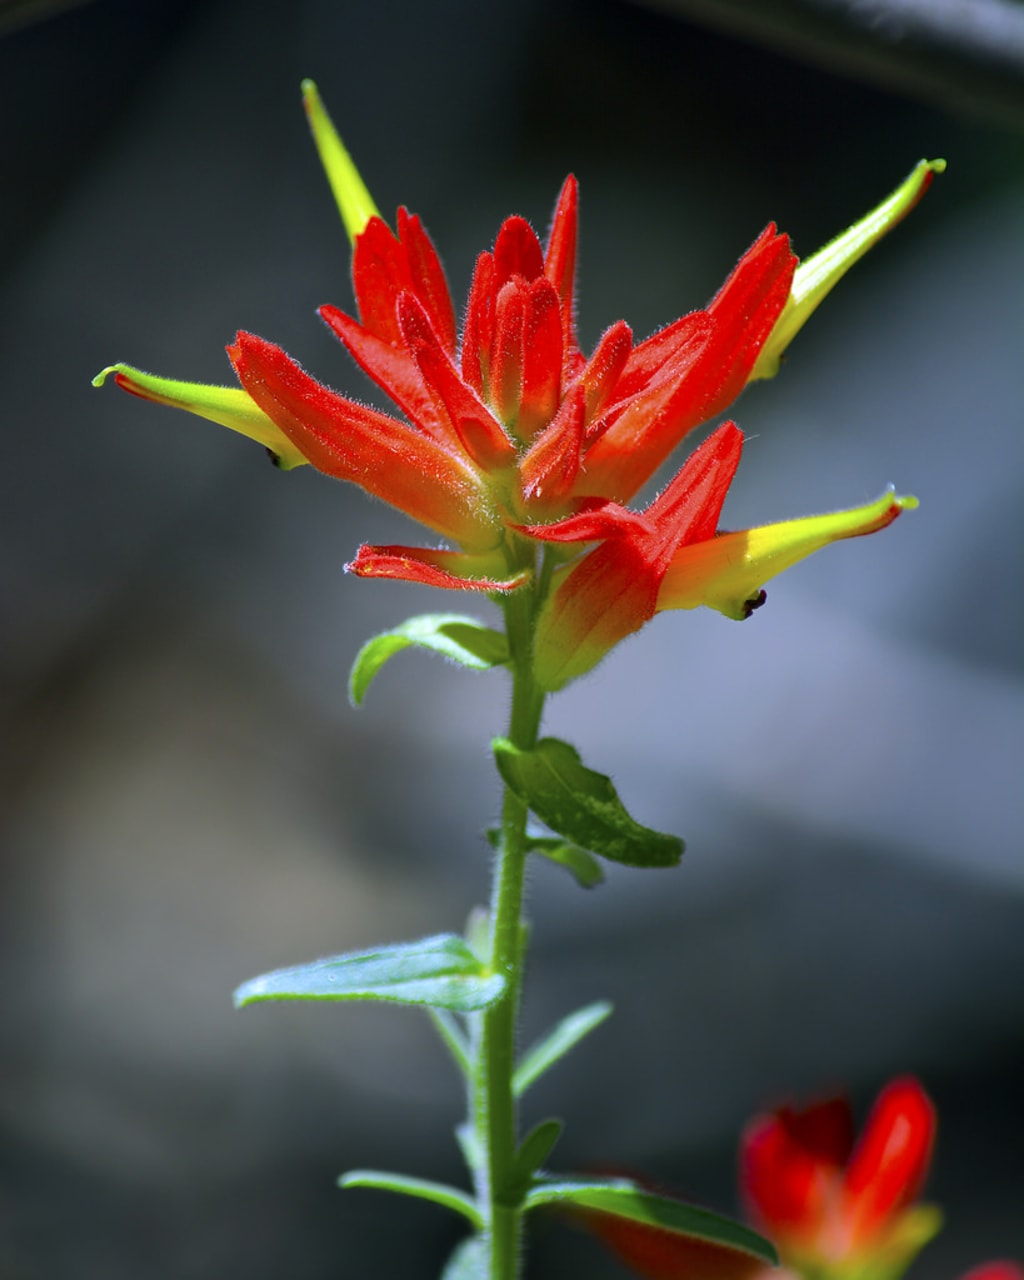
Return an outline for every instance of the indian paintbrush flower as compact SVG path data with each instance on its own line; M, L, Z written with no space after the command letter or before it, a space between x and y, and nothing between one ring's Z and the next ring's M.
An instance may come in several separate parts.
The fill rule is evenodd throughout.
M800 1110L788 1107L753 1119L743 1135L740 1152L740 1183L751 1220L775 1241L785 1264L802 1275L851 1280L895 1280L938 1229L942 1220L937 1208L916 1203L930 1166L936 1127L935 1109L918 1081L903 1077L888 1084L878 1097L859 1137L855 1137L851 1111L845 1099L833 1098Z
M923 1245L937 1233L942 1219L937 1208L917 1201L929 1169L936 1128L935 1110L918 1081L908 1077L892 1081L882 1090L859 1137L855 1140L852 1112L845 1098L832 1098L799 1110L788 1107L754 1118L747 1127L740 1142L739 1181L749 1221L776 1243L786 1273L796 1280L897 1280ZM764 1280L772 1273L758 1270L749 1257L719 1244L709 1246L680 1234L590 1211L579 1216L633 1271L649 1280L685 1280L706 1275L713 1280L746 1280L759 1273ZM1016 1280L1015 1263L991 1263L991 1280Z
M616 643L662 610L706 604L739 619L763 602L763 582L828 542L882 529L915 501L888 495L854 510L735 533L720 534L717 520L743 444L739 429L727 422L698 448L659 497L640 514L624 507L694 429L725 411L751 379L772 376L786 347L820 301L858 257L916 203L944 163L922 161L887 201L814 257L800 264L785 237L770 224L745 252L713 300L638 343L621 320L606 330L588 357L577 344L574 301L578 192L573 176L564 181L545 245L521 216L504 220L492 249L478 257L460 334L440 260L418 217L399 209L394 230L381 217L309 81L303 92L310 124L353 247L352 272L358 319L328 304L319 314L358 364L405 416L382 413L324 387L275 344L243 331L227 349L241 387L208 386L159 378L120 363L102 371L128 392L212 419L263 444L286 470L305 463L389 502L452 544L447 547L361 546L348 569L362 576L399 578L445 588L507 593L523 587L540 571L550 575L551 594L538 625L535 674L541 687L554 690L592 667Z

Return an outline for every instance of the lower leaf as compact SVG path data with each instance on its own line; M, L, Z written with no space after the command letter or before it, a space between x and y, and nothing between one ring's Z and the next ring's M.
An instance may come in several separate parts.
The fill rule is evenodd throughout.
M458 1245L449 1259L442 1274L441 1280L488 1280L486 1242L482 1236L473 1236Z
M396 627L372 638L364 644L354 661L349 680L349 695L353 705L360 705L370 684L380 669L391 657L412 645L433 651L465 667L476 670L485 670L508 661L509 654L507 639L503 634L485 626L474 618L455 614L428 614L410 618Z
M458 1012L468 1012L485 1008L499 1000L506 989L505 978L489 972L485 964L457 934L441 934L415 942L396 944L362 952L350 953L264 974L241 985L233 995L236 1008L259 1002L283 1000L316 1000L337 1001L370 1000L432 1006Z
M386 1190L434 1202L464 1215L478 1231L483 1227L483 1220L475 1202L468 1194L446 1184L375 1170L352 1170L338 1178L338 1186L344 1189L353 1188L365 1188Z
M544 738L531 750L520 749L509 740L500 738L493 741L496 764L505 784L553 831L579 847L618 862L637 867L668 867L678 864L684 847L680 838L649 829L636 822L623 806L609 777L584 767L576 748L556 738Z
M735 1255L736 1271L742 1271L745 1258L753 1267L778 1266L778 1256L774 1247L768 1240L743 1225L705 1209L668 1197L645 1191L628 1179L587 1179L574 1178L541 1178L527 1195L524 1207L529 1210L546 1205L558 1206L580 1212L589 1219L618 1219L686 1240L719 1247Z

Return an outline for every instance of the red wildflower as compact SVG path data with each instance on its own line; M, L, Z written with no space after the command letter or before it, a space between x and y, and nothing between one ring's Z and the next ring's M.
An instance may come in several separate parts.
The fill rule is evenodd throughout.
M262 443L288 468L306 463L382 498L456 545L457 550L363 546L349 567L358 574L491 592L513 590L531 579L537 556L536 540L603 543L571 569L561 569L540 650L573 648L580 656L539 662L541 683L553 689L594 664L610 645L661 609L708 603L735 617L748 614L761 581L827 541L883 527L908 503L892 499L844 515L837 527L778 526L752 550L758 531L717 539L717 516L740 449L740 433L730 424L697 451L661 497L641 516L622 508L691 430L726 409L750 379L772 375L783 350L834 283L922 194L942 162L922 162L889 200L799 268L787 237L770 224L743 256L707 308L690 313L637 344L623 321L610 326L588 358L579 349L573 321L578 187L571 175L564 183L545 245L522 217L506 218L491 249L478 257L460 335L441 263L418 217L399 209L394 231L382 220L310 83L303 89L313 131L353 245L352 273L358 319L328 305L319 313L359 366L385 391L404 417L375 411L318 383L278 346L243 331L228 349L241 388L209 387L154 377L120 363L106 370L124 390L213 419ZM574 544L555 560L582 550Z
M1024 1265L1008 1259L990 1261L977 1265L964 1275L960 1280L1024 1280Z
M873 1280L887 1280L900 1274L916 1252L939 1229L938 1211L915 1203L929 1169L937 1120L931 1103L918 1082L907 1077L890 1083L879 1096L859 1139L855 1143L851 1111L843 1099L832 1099L799 1111L788 1107L751 1121L740 1144L740 1183L752 1221L775 1241L785 1264L804 1274L854 1277L870 1275Z

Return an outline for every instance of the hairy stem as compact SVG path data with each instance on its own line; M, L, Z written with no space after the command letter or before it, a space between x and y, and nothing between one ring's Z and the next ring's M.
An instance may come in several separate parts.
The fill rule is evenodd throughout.
M506 787L502 810L500 848L496 860L490 908L490 967L507 978L507 990L502 1000L479 1016L472 1101L474 1126L480 1157L477 1173L477 1198L486 1226L489 1280L515 1280L519 1273L522 1189L516 1176L518 1133L516 1104L512 1086L524 946L522 906L527 851L527 806ZM532 681L531 652L536 596L528 590L516 593L505 605L513 682L509 740L522 749L531 749L536 743L545 698Z

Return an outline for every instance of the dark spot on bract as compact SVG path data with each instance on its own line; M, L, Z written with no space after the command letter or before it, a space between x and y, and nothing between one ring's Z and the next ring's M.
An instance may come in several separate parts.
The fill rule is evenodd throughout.
M272 465L276 468L281 469L281 457L268 447L265 450L266 454Z
M761 607L765 604L767 597L767 592L762 588L756 595L744 602L743 610L744 614L744 619L749 618L753 612Z

